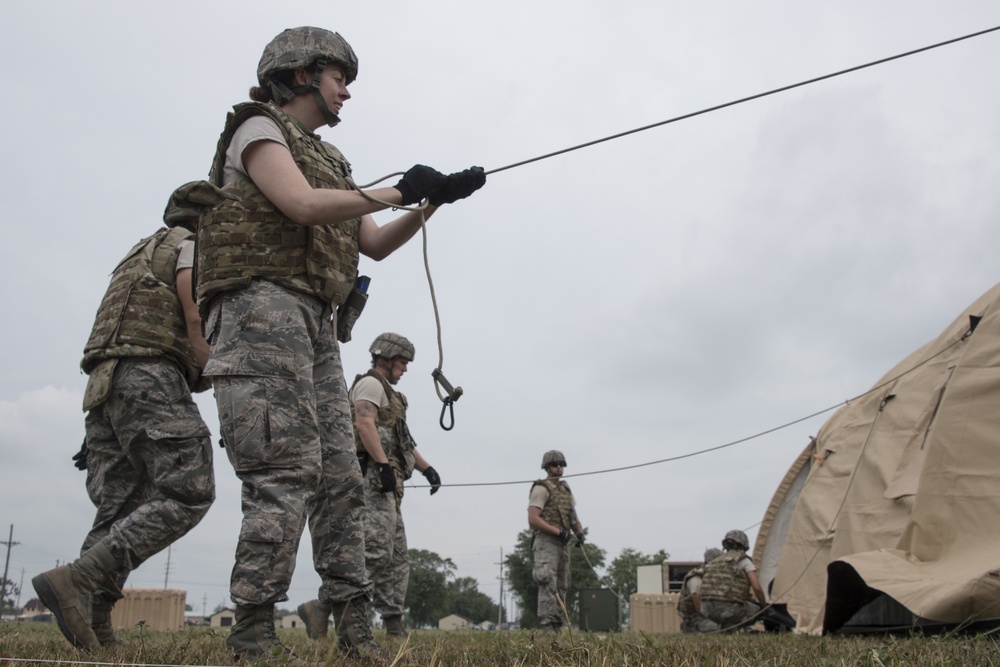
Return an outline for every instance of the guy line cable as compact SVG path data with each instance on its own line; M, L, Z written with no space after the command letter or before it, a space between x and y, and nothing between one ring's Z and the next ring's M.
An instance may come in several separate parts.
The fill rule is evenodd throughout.
M623 137L776 94L928 51L1000 30L1000 25L968 34L819 76L685 114L562 149L486 171L487 175L500 172ZM439 310L428 261L426 223L423 212L427 205L426 201L414 207L404 207L379 200L364 192L363 188L370 187L402 172L394 172L367 185L357 186L348 174L347 181L349 185L369 200L388 207L411 211L420 211L423 242L423 259L432 301L435 319L439 359L437 367L432 371L436 392L443 405L439 423L443 430L451 430L454 426L454 403L463 393L462 387L453 387L443 375L443 346ZM450 423L446 425L445 420L446 412L450 414ZM732 446L735 442L717 448Z
M948 344L926 359L864 392L823 409L774 427L719 445L662 459L612 468L562 475L564 479L618 472L667 463L693 457L746 443L811 419L844 406L880 390L929 363L952 348L968 339L974 331L970 328L965 334ZM517 485L532 483L534 479L490 482L442 484L441 487L471 487ZM429 484L410 485L410 488L428 488Z

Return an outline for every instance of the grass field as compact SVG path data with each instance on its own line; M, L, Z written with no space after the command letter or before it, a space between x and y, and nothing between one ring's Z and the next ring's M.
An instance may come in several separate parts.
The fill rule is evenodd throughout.
M378 632L376 636L393 655L391 663L400 667L457 665L482 667L631 666L723 667L755 665L780 666L900 666L905 665L1000 666L1000 647L992 636L887 637L883 636L806 637L797 635L743 634L713 636L564 633L555 637L528 631L493 632L479 631L416 631L406 640L391 639ZM176 632L154 632L141 628L117 633L125 642L124 647L87 654L71 648L54 625L35 623L0 623L0 662L4 665L65 663L135 665L235 665L224 645L225 634L204 627ZM312 642L301 629L280 632L282 639L304 659L331 666L359 664L340 657L332 643Z

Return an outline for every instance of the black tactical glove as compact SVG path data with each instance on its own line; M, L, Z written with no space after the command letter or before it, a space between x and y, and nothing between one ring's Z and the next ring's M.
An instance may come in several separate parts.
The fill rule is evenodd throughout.
M429 200L432 205L439 206L443 204L449 204L469 196L484 185L486 181L486 174L482 167L476 166L457 173L448 174L446 184L440 189L429 196Z
M72 459L76 468L82 471L87 469L87 460L88 448L86 443L86 439L84 439L81 449L77 453L72 456Z
M585 534L581 532L575 536L577 540L576 545L578 547L582 547L585 542Z
M381 493L391 493L395 492L396 486L396 479L394 471L389 463L376 463L379 475L381 487Z
M406 206L417 203L446 185L448 177L434 169L424 165L415 165L409 169L394 187L402 194L402 205Z
M566 529L562 529L559 534L559 538L563 544L568 544L572 538L573 534L570 530Z
M422 473L431 486L430 495L436 494L441 485L441 479L434 467L428 466Z

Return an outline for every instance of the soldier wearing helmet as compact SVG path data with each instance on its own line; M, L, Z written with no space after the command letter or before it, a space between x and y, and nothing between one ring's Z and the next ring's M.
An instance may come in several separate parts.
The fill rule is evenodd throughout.
M210 433L191 395L206 388L201 373L209 355L191 288L194 231L197 227L201 206L213 204L222 194L210 187L189 183L173 193L162 216L166 227L137 243L118 264L98 310L80 367L89 376L84 398L86 436L81 451L73 457L78 468L87 471L87 490L96 508L96 517L83 543L80 559L38 575L31 580L40 598L58 619L60 630L73 645L89 650L120 643L114 634L109 616L132 569L171 544L200 522L215 498ZM78 599L89 594L91 605L81 610Z
M227 117L211 168L210 181L233 196L204 214L198 234L196 295L213 352L204 372L213 379L225 449L244 488L244 515L229 592L236 605L236 621L226 643L238 657L247 658L286 651L274 634L274 606L286 598L299 542L308 516L315 567L321 579L318 614L305 621L311 637L325 635L331 610L337 616L337 646L350 655L384 656L368 625L367 610L372 588L365 571L363 527L365 505L361 473L354 450L350 408L336 337L336 313L355 286L360 253L380 261L400 247L421 228L420 212L409 211L380 226L371 214L428 199L425 218L439 207L470 195L486 182L481 167L446 175L422 164L410 168L394 186L374 188L363 194L354 189L348 159L315 133L320 127L337 125L351 96L348 88L358 74L358 59L347 41L337 33L311 26L284 30L263 49L249 102L238 104Z
M541 628L547 632L555 633L560 631L566 619L567 595L570 584L570 556L569 545L575 534L577 546L581 546L585 540L585 531L576 513L575 500L568 484L561 479L566 465L566 457L559 450L549 450L542 456L542 467L548 475L545 479L534 482L529 493L528 522L533 532L532 548L533 552L533 579L538 586L538 599L537 614Z
M430 485L430 495L436 493L441 484L440 476L418 450L406 424L407 397L394 389L416 353L413 344L405 337L392 333L383 333L371 344L372 367L367 374L356 378L350 393L351 403L355 413L356 439L359 455L365 462L361 467L368 470L365 486L367 505L366 522L366 568L374 586L374 608L380 613L388 635L407 636L402 619L409 573L407 542L401 510L404 481L410 478L414 469L420 472Z
M760 617L762 608L767 606L766 596L760 584L756 566L747 554L750 545L746 534L740 530L728 531L722 541L724 552L705 566L705 573L700 593L702 614L723 629L734 629L749 623Z
M682 585L677 607L682 620L681 627L681 632L710 632L719 630L720 626L702 615L702 604L700 591L705 573L705 566L723 553L720 549L710 548L705 551L703 565L693 569L685 575Z

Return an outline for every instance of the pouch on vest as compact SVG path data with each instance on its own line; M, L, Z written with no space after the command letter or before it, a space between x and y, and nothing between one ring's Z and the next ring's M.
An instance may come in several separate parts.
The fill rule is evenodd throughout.
M338 306L336 320L337 340L342 343L351 341L351 332L366 304L368 296L367 291L371 279L366 276L358 276L355 284L344 303Z
M84 395L83 410L87 412L104 403L110 395L111 391L113 375L118 362L117 357L103 361L91 370Z

